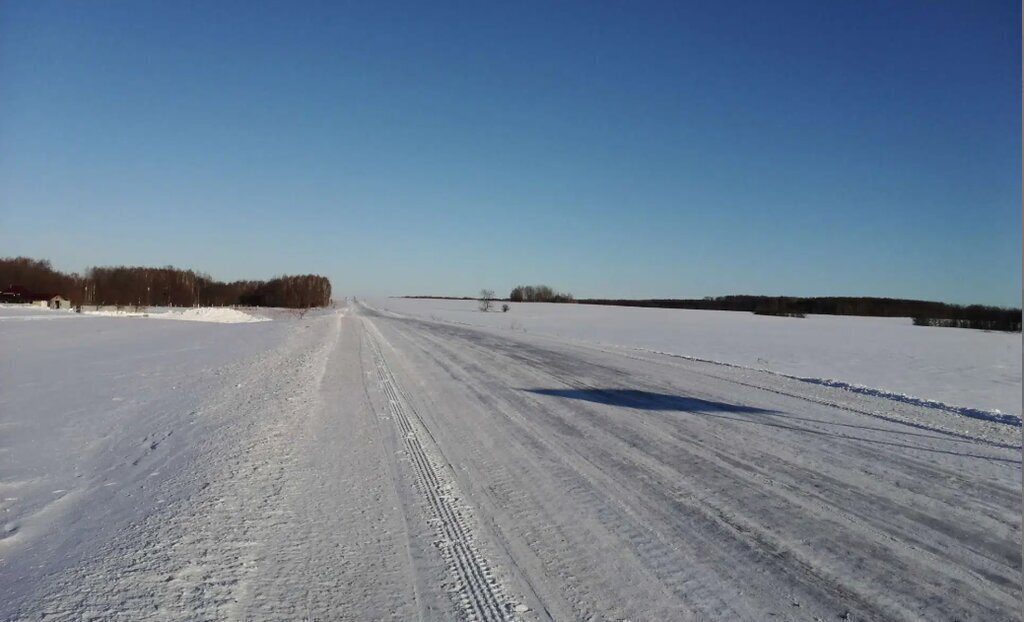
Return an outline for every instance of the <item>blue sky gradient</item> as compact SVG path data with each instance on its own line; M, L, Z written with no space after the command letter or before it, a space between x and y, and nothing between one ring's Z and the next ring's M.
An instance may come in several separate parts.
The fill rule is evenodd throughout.
M60 269L80 271L93 264L172 265L200 269L225 280L301 272L326 273L340 293L472 295L484 286L503 292L517 283L544 282L584 297L697 297L722 294L875 295L1019 306L1021 302L1021 14L1017 2L901 2L504 3L13 2L0 5L0 255L48 256Z

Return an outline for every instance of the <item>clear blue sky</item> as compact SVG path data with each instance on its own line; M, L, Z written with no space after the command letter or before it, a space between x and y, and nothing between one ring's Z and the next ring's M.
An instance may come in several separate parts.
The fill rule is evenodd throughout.
M1019 306L1021 299L1021 14L1016 1L750 2L464 2L72 2L4 2L0 7L0 255L47 257L65 271L107 264L172 265L201 269L223 280L299 272L326 273L340 294L473 294L484 286L503 292L519 282L545 282L580 296L683 297L739 293L810 295L883 295Z

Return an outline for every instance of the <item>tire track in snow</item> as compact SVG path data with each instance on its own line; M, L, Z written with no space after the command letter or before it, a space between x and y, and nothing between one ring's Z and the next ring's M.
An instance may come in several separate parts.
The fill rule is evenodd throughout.
M679 564L678 557L680 549L692 550L695 558L708 556L704 540L691 533L689 541L670 542L631 509L637 502L618 481L606 477L585 453L549 434L521 413L522 408L506 400L510 397L493 398L473 381L472 372L460 364L460 357L442 341L424 333L416 335L432 347L416 344L428 356L494 412L523 434L512 435L523 447L523 455L546 456L545 470L561 496L574 502L579 515L592 517L610 537L629 545L619 561L624 574L633 556L649 574L644 584L649 599L655 600L662 589L676 596L670 611L648 612L648 614L690 620L719 619L750 619L752 613L716 592L723 579L696 565ZM574 594L575 616L581 619L628 617L625 612L616 611L614 603L603 603L607 608L597 614L592 610L596 592L615 590L613 585L602 586L602 577L579 571L602 562L588 550L570 545L580 534L565 530L521 484L523 476L516 478L505 467L474 446L467 449L491 476L488 488L509 515L516 530L525 530L525 540L563 543L537 553L543 557L552 574L559 577L563 587Z
M553 416L544 416L542 423L563 431L568 440L556 455L569 456L580 449L580 438L607 438L601 451L587 450L572 464L601 480L600 491L615 491L614 483L600 478L601 464L612 479L621 479L622 490L637 490L620 496L650 520L670 508L665 525L672 525L685 513L696 512L692 524L712 526L675 532L681 547L699 546L697 534L720 533L704 544L737 544L726 549L741 558L744 544L751 548L746 555L760 568L773 568L772 574L792 577L788 587L804 616L815 605L825 605L821 618L844 612L873 619L915 618L931 606L932 613L943 608L979 612L987 619L998 619L1003 600L977 597L974 587L987 581L999 583L1001 577L973 574L991 565L964 544L954 564L941 552L955 543L944 528L938 535L929 530L939 528L925 492L903 489L900 494L914 494L924 514L896 513L900 520L891 520L878 504L890 497L876 498L867 493L844 491L847 481L834 478L831 495L819 496L816 484L803 491L797 484L805 470L793 470L794 481L783 475L797 466L777 461L751 468L728 458L732 454L700 447L708 437L693 442L685 434L692 426L677 431L662 418L654 415L627 427L619 427L615 418L602 417L599 424L594 418L599 412L582 405L565 404L561 410L546 411L541 404L525 405L524 398L502 391L505 387L546 386L553 380L587 394L601 393L601 387L617 386L620 371L579 360L571 361L578 371L584 367L600 373L590 382L580 382L581 372L568 372L571 366L531 355L530 348L519 345L510 350L490 341L480 344L467 339L457 345L459 335L449 333L439 336L410 327L404 330L390 323L388 327L418 345L423 354L492 411L516 417L520 413L546 412L553 415L568 409L580 412L579 422L593 422L582 430L560 428ZM480 470L492 477L500 507L509 512L523 492L522 486L505 486L497 470L491 464ZM813 534L825 516L841 525L832 536L847 538L837 546L829 540L803 541L801 534ZM635 541L625 535L637 555L653 571L663 567L659 555L664 549L644 550L644 540ZM708 497L706 485L691 489L682 485L678 475L692 473L717 481L709 487L730 494ZM493 457L476 449L474 443L459 442L458 437L445 439L443 445L461 447L475 454L469 462L485 463ZM572 498L585 515L593 511L568 480L560 485L565 499ZM779 502L793 503L794 521L807 528L789 529L785 520L768 520L781 517ZM702 611L696 619L758 619L756 615ZM936 576L933 580L904 583L899 574L912 576L919 567L932 568ZM930 461L913 461L905 456L885 455L894 467L925 467ZM843 446L868 463L880 457L852 442ZM868 564L868 573L862 570L863 561L882 560L894 554L885 547L887 541L902 543L893 547L898 557L885 564ZM682 594L697 595L678 576L659 578L666 586L683 585ZM514 530L525 524L538 527L536 518L512 513ZM859 585L849 574L835 573L836 561L848 569L853 568L866 583ZM654 393L675 391L674 385L658 383L641 387ZM673 456L683 446L694 460L681 461ZM538 378L535 382L510 380L521 372ZM740 577L724 578L723 583L751 586ZM556 564L572 556L570 551L555 551ZM875 474L868 470L871 480L860 483L873 491ZM770 513L750 514L750 508L771 508ZM549 476L558 472L549 462L544 468ZM763 490L765 485L784 488L785 492ZM833 562L822 562L821 553L828 551ZM875 548L866 554L857 550L867 544ZM559 435L540 434L537 439L551 440ZM885 583L900 588L868 589ZM523 368L502 360L506 358L526 364ZM706 552L689 557L704 560L710 559ZM584 468L593 459L597 471ZM621 438L605 436L614 429ZM643 451L635 454L630 447L644 447ZM549 572L562 578L561 573L549 567ZM702 463L712 467L690 470ZM513 435L521 441L534 437ZM928 481L928 475L921 472L919 479ZM911 530L925 528L923 536ZM606 516L593 514L604 523ZM463 420L461 426L477 425ZM472 349L479 357L466 355ZM538 538L530 534L530 543Z
M453 476L425 445L431 437L419 421L414 410L407 406L397 382L385 360L378 341L384 339L371 323L366 322L366 335L375 364L379 383L388 402L389 414L397 427L414 471L417 486L423 495L432 516L431 522L440 539L436 544L454 581L450 594L471 621L494 622L515 619L516 607L488 562L475 544L474 519L469 509L461 499Z

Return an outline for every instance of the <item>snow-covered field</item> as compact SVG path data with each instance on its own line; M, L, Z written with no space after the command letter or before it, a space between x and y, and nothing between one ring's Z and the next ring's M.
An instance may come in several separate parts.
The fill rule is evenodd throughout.
M304 315L272 310L239 312L275 321L193 322L0 308L0 620L770 620L1018 620L1021 595L1021 428L924 405L748 369L654 353L687 344L675 319L618 310L591 310L515 307L507 316L383 301L394 310L429 318L399 317L361 304ZM689 330L754 341L763 318L716 320L714 315L689 325ZM912 328L940 339L965 339L976 361L991 365L971 331ZM810 365L812 317L790 339L794 364ZM870 353L866 343L848 345L820 330L843 353ZM720 345L749 357L749 344ZM455 324L501 322L489 328ZM861 326L829 319L831 326Z
M61 570L95 562L97 551L130 525L172 504L188 503L196 489L172 484L181 473L211 459L204 451L215 429L236 418L245 398L240 389L254 367L287 336L286 326L270 322L236 327L195 322L158 322L124 318L90 317L72 313L2 309L0 329L0 509L3 531L0 547L1 619L11 619L11 608L52 580L59 580ZM58 318L62 321L13 321L9 318ZM242 399L223 403L233 391Z
M956 406L1021 415L1022 394L1022 340L1020 334L914 326L910 318L810 316L804 319L753 315L739 312L657 309L535 303L511 305L509 313L500 313L500 302L491 313L480 313L476 301L408 299L371 299L372 306L406 315L469 325L528 332L588 342L694 357L814 379L829 379Z

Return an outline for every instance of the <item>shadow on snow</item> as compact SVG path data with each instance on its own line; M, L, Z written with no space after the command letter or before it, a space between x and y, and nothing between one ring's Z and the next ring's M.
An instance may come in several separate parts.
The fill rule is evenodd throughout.
M880 428L869 428L830 421L789 415L773 410L731 404L675 395L630 389L522 389L531 393L586 401L606 405L653 411L671 411L688 412L745 424L786 430L797 433L836 438L843 442L866 443L990 461L1019 464L1019 457L1010 459L901 443L887 440L842 434L800 425L780 423L778 419L820 424L827 428L838 426L863 429L865 431L893 435L895 430ZM968 441L949 437L943 432L936 430L934 435L908 433L914 436L926 437L936 441L961 442L1017 449L1016 447L980 440ZM770 415L770 419L729 417L727 413L740 414L744 413Z
M594 389L525 389L531 393L587 401L607 405L654 411L679 411L697 413L722 412L747 413L771 413L775 411L752 407L705 400L696 398L631 389L592 388Z

